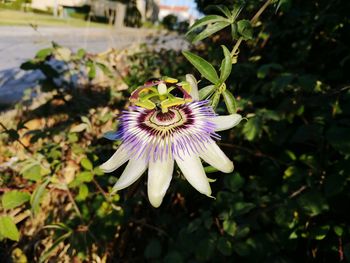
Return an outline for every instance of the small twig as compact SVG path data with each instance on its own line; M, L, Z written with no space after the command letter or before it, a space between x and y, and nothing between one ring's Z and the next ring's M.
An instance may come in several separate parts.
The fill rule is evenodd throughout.
M19 138L14 139L28 152L33 155L35 153L25 145L23 143ZM0 126L7 132L9 132L9 129L1 122L0 121Z
M308 187L304 185L302 186L297 190L291 194L289 196L290 200L291 199L297 196L303 192L303 191Z
M68 195L69 199L73 205L74 208L76 212L80 218L83 223L84 221L82 215L75 201L73 196L72 195L72 194L69 189L67 185L66 190L66 191Z

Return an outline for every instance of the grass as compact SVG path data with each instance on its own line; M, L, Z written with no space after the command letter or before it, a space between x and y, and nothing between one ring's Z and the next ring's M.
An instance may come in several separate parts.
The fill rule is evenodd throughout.
M85 21L81 19L73 18L65 18L67 19L52 17L54 16L44 14L40 14L29 12L24 12L4 9L0 9L0 26L9 25L20 25L25 26L23 25L46 26L56 26L63 27L61 26L80 27L85 27L89 22L89 26L94 27L107 27L107 24L92 22Z

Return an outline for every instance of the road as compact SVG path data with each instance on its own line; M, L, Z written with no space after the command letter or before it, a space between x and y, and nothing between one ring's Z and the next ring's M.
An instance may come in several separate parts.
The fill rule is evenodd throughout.
M9 26L0 26L0 71L11 68L15 68L28 59L33 58L37 51L43 48L50 47L52 40L63 46L76 50L79 48L83 48L92 53L105 51L109 48L123 48L133 44L141 43L145 41L147 36L155 30L150 30L129 28L125 28L117 30L113 27L104 29L100 28L68 28L42 27L35 30L31 27Z

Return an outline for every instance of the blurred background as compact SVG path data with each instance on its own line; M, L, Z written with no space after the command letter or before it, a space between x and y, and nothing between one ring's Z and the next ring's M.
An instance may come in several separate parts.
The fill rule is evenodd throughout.
M147 199L146 175L130 187L111 197L108 192L121 174L122 168L110 174L103 174L98 166L113 154L120 142L107 141L102 135L118 127L117 115L129 106L128 98L131 92L150 78L169 76L181 79L190 72L200 79L200 75L180 52L186 49L204 58L218 69L223 58L221 44L231 49L235 43L228 27L193 45L184 34L195 20L208 14L223 15L213 6L224 5L231 10L235 4L244 4L238 19L251 19L265 1L217 0L210 1L198 0L166 1L146 0L132 1L75 0L0 0L0 262L280 262L350 262L350 79L350 36L349 18L350 2L346 0L274 0L252 28L251 37L241 44L238 59L225 85L236 97L238 113L248 118L233 130L222 132L219 145L235 164L235 172L226 175L208 168L208 177L217 180L211 184L215 199L210 199L195 191L185 180L177 168L161 208L153 209ZM222 100L217 107L218 114L228 114ZM199 82L199 89L209 84L204 79Z

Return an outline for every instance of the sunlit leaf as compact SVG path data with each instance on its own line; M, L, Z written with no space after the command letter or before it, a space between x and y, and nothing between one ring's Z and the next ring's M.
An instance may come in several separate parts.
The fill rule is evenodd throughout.
M217 73L213 66L210 63L204 59L188 51L182 51L183 54L189 61L203 76L203 77L207 79L214 84L215 84L219 82L219 78Z
M212 23L219 22L219 21L223 22L227 22L229 21L225 18L221 16L217 15L209 15L195 21L195 23L191 26L187 32L187 35L196 29L209 24Z
M19 240L20 234L11 216L0 216L0 239L3 238L8 238L12 240L17 241Z
M193 38L192 42L194 43L198 41L202 40L208 37L226 27L230 25L230 22L226 22L226 21L224 22L217 22L213 24L209 25L200 33Z
M2 196L2 205L4 209L11 209L19 206L28 201L29 201L30 197L30 195L29 194L25 192L22 192L15 190L7 192Z

